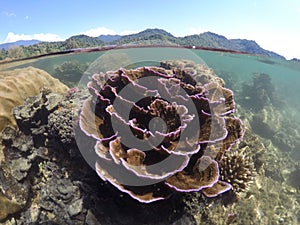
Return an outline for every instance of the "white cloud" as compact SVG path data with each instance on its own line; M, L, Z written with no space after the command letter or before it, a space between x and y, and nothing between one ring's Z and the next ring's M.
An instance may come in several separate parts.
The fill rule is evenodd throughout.
M112 30L105 27L100 27L92 29L82 32L80 33L86 35L93 37L97 37L101 35L115 35L116 33L116 32Z
M139 31L127 30L119 32L117 32L111 29L104 27L99 27L97 28L92 29L79 33L92 37L97 37L101 35L118 35L116 34L122 35L126 35L136 33Z
M298 8L297 11L297 13L300 13L300 8Z
M16 14L12 12L3 11L2 13L6 16L9 17L16 17Z
M25 16L25 19L28 20L29 18L29 16Z
M60 36L56 34L46 33L47 34L43 33L29 35L25 34L14 34L13 32L9 32L7 35L7 36L3 43L14 42L20 40L34 40L32 39L43 41L61 41L63 40Z

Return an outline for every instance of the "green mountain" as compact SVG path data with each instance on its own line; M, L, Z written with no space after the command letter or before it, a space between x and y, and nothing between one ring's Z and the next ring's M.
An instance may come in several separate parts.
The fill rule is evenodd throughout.
M226 37L210 32L206 32L198 35L192 35L181 38L177 38L179 39L179 44L184 45L190 45L201 46L205 47L218 48L232 50L244 52L255 54L259 54L277 58L285 59L284 57L278 54L271 51L266 50L260 47L256 42L252 40L240 39L227 39Z
M119 39L123 36L119 35L101 35L97 38L106 43L108 43L114 41L120 40Z
M256 42L252 40L240 39L227 39L226 37L211 32L207 32L197 35L193 35L182 37L175 37L171 34L161 29L147 29L147 30L140 32L136 34L122 36L115 40L105 44L122 45L149 44L164 44L187 45L225 49L257 54L278 58L285 59L284 57L278 54L271 51L266 50L260 47Z
M300 59L294 58L289 61L299 62L300 64Z
M156 29L147 29L136 34L126 35L123 36L117 40L111 42L110 44L123 45L127 45L146 44L171 44L175 42L176 41L176 37L169 33L164 30L155 28Z
M16 46L27 46L39 43L40 42L42 41L36 40L18 40L20 41L6 43L2 44L0 44L0 49L5 49L6 51L9 47Z
M278 58L285 59L284 57L274 52L263 49L253 40L239 39L227 39L226 37L211 32L207 32L197 35L193 35L182 37L176 37L164 30L155 28L156 29L147 29L141 32L135 34L119 36L121 35L102 35L98 37L91 37L84 35L77 35L60 42L42 42L28 46L20 46L21 50L18 51L17 58L27 57L36 55L45 54L62 51L68 51L72 49L95 47L100 47L110 45L178 45L195 46L224 49L263 55ZM9 50L3 49L0 52L0 59L11 58L16 58L16 56L11 54Z
M101 40L97 38L86 36L88 35L75 35L77 36L73 36L67 39L66 39L65 43L66 42L70 49L79 48L83 48L99 46L103 46L104 44L105 43Z
M223 36L219 35L210 32L206 32L198 35L192 35L179 38L178 37L179 44L184 45L190 45L207 47L216 48L229 49L233 50L230 41Z
M284 57L274 52L266 50L260 47L256 42L252 40L238 39L231 39L230 41L235 44L240 51L249 52L251 53L264 55L276 58L286 59ZM233 48L233 50L237 50L235 49Z

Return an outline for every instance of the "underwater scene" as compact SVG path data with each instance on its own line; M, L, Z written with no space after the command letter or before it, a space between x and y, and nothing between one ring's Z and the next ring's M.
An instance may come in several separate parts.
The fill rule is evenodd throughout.
M105 225L116 224L130 225L139 224L202 224L206 225L253 224L300 224L300 97L299 93L300 79L300 63L253 54L202 50L194 47L147 46L141 47L126 46L118 47L93 51L78 49L74 52L0 63L0 224L101 224Z

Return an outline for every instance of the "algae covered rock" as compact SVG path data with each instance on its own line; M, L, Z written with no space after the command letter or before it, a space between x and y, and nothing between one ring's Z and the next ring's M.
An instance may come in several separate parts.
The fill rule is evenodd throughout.
M0 131L2 131L5 126L9 124L16 126L16 123L12 113L12 109L17 106L23 104L25 99L29 97L34 96L39 94L41 88L48 88L54 92L63 93L67 91L68 87L59 81L43 70L32 67L29 67L21 69L16 69L12 71L8 71L0 72Z
M31 160L27 156L31 154L32 140L29 138L25 137L22 133L17 131L12 127L8 126L3 131L3 144L11 146L11 148L4 148L5 161L1 162L0 173L0 221L7 217L8 215L13 214L24 208L27 202L29 195L29 187L28 182L23 182L23 179L27 176L28 172L31 167ZM14 137L13 139L10 137Z
M0 221L7 217L10 214L14 213L20 209L20 207L17 202L14 202L6 197L0 193Z

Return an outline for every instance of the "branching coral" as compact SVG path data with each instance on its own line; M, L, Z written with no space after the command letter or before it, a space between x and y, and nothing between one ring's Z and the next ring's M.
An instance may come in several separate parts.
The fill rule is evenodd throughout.
M84 134L96 141L94 149L97 154L96 171L103 180L108 181L120 190L128 194L135 199L147 203L166 198L174 191L186 192L201 191L207 196L214 197L230 189L232 185L219 179L219 161L227 150L242 137L243 131L240 119L232 116L234 109L233 93L216 82L206 82L213 74L211 70L206 80L205 73L199 74L194 70L181 70L170 65L168 70L161 67L143 67L132 70L123 69L93 75L92 81L87 84L92 97L86 100L83 104L79 119L79 125ZM87 151L85 148L80 151Z
M237 149L225 153L220 162L220 179L227 182L231 184L234 192L238 193L247 191L255 176L256 172L251 154L247 146L242 149Z

